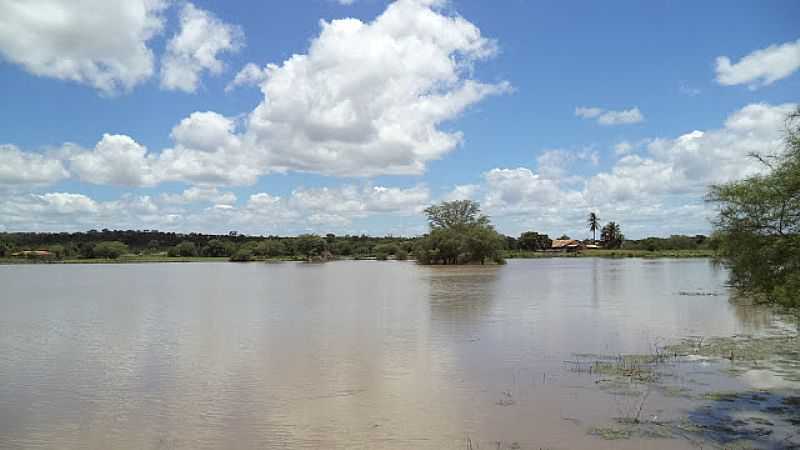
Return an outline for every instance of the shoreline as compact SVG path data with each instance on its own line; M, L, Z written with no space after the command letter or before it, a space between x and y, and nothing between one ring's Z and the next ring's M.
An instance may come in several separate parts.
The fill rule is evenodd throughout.
M606 250L598 249L572 253L564 252L554 252L510 251L503 255L505 259L573 258L586 258L591 257L609 259L632 258L657 259L682 258L713 258L716 254L710 250L669 250L657 251L635 250ZM151 255L128 255L116 259L98 258L92 258L78 259L74 258L62 259L42 260L19 258L0 258L0 265L74 264L138 264L171 263L220 262L231 262L228 257L175 257ZM254 258L251 262L302 262L306 259L292 256L264 258ZM351 260L376 261L375 257L363 257L357 258L348 256L338 258L334 260Z

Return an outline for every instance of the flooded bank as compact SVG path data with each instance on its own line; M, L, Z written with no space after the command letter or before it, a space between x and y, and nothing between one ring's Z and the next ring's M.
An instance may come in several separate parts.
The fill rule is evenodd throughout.
M461 449L532 448L689 448L740 445L768 448L792 445L798 357L792 320L772 310L729 302L725 270L707 260L664 260L567 258L511 261L504 267L421 267L409 262L346 261L326 264L255 264L0 266L0 418L0 448L82 449L313 448Z

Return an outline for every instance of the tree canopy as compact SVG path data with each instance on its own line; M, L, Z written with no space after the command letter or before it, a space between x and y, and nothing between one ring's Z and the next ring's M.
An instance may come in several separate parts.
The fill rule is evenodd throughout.
M505 237L496 232L489 220L488 216L481 214L479 203L469 200L445 202L424 209L431 228L431 232L419 240L415 249L415 255L418 262L422 264L456 264L477 263L484 264L488 259L502 264L503 260L500 252L505 244Z
M731 270L732 283L741 289L767 301L793 306L800 306L800 108L788 116L785 151L777 155L752 155L767 167L766 173L738 181L712 186L708 199L718 205L718 213L714 223L716 231L714 238L720 255L728 264Z

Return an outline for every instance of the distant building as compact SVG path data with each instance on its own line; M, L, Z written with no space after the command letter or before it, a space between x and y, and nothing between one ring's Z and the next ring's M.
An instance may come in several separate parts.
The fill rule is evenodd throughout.
M52 255L52 253L46 250L28 250L12 253L11 256L16 257L48 257Z
M551 250L555 251L570 252L576 252L584 249L585 245L581 241L573 239L567 239L565 240L553 240L551 246Z

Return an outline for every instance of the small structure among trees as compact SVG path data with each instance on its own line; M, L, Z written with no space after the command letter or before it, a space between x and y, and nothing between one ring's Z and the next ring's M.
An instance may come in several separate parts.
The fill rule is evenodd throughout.
M499 263L505 263L500 253L505 244L505 238L495 230L487 216L481 213L479 203L469 200L445 202L428 207L425 211L431 228L428 234L419 239L414 251L418 264L464 264L477 263L484 264L488 261Z

